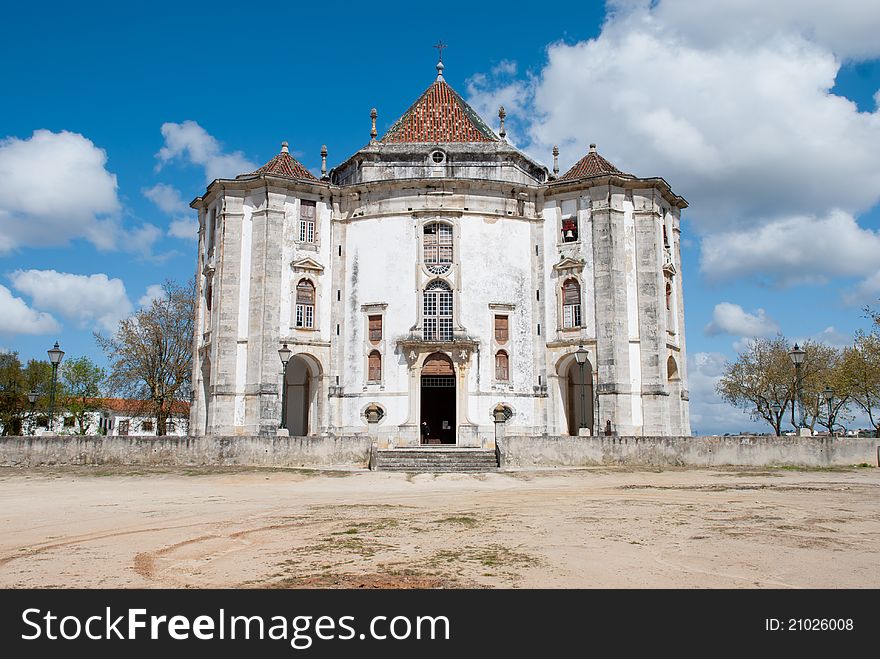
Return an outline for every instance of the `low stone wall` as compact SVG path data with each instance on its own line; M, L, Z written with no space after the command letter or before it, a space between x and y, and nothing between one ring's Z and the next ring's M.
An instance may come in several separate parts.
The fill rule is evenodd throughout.
M739 436L717 437L550 437L512 436L497 439L497 452L501 467L536 467L616 465L649 466L710 466L733 465L762 467L771 465L826 466L877 465L878 439L850 438ZM335 437L276 437L244 436L163 438L78 436L0 437L0 466L94 465L109 464L168 466L243 466L368 468L372 441L367 434Z
M869 438L852 438L751 436L699 437L688 436L672 437L539 437L512 436L497 440L501 467L538 467L616 465L651 466L719 466L724 465L760 467L778 465L817 467L867 464L878 466L878 440Z
M195 437L124 437L82 436L0 437L0 466L92 465L111 464L142 465L218 466L222 465L292 467L367 467L370 455L371 439L366 435L334 437L271 437L247 436Z

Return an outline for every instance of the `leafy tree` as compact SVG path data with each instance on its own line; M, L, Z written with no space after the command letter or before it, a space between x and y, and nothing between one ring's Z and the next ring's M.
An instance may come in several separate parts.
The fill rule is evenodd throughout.
M830 432L840 421L851 418L848 414L852 391L850 382L844 371L844 351L821 343L806 341L803 346L806 354L802 367L803 402L805 410L805 424L814 432L816 425L826 427ZM831 387L833 394L829 419L829 407L824 395L825 387Z
M77 425L77 433L83 435L87 434L92 424L93 412L100 410L100 397L103 393L102 389L106 376L104 369L93 363L88 357L83 356L78 358L68 359L62 364L61 377L62 387L61 404L74 418Z
M844 350L843 365L843 376L851 393L851 399L857 407L866 414L875 431L880 431L880 334L876 330L870 333L857 332L853 346Z
M750 341L746 350L733 362L726 362L722 376L716 386L716 391L721 398L732 405L748 410L753 419L763 419L771 426L778 437L781 433L781 429L786 409L794 400L794 380L791 361L788 356L788 345L786 339L781 335L772 339L756 338Z
M21 363L16 352L0 353L0 424L2 424L2 435L16 435L21 433L22 421L24 407L23 403L26 399L23 395L24 385L22 375Z
M107 356L110 370L108 382L111 390L131 399L144 401L143 414L155 418L158 436L167 434L167 422L175 401L187 401L190 395L194 322L195 280L191 279L186 285L180 285L168 279L163 285L163 294L146 307L120 322L115 335L107 337L96 332L96 340Z

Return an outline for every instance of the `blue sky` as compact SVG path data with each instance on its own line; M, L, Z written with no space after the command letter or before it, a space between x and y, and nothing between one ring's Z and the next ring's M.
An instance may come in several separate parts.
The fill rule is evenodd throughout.
M70 356L85 355L104 361L90 333L111 328L166 278L186 280L196 266L193 215L186 206L214 176L232 177L271 158L285 139L298 159L317 172L322 144L329 146L329 167L339 163L369 140L370 108L377 107L380 135L433 80L437 39L447 42L445 78L494 126L499 103L507 108L510 139L549 166L551 145L559 143L563 168L584 155L590 142L620 168L642 176L662 176L692 204L684 213L684 278L693 429L704 434L762 428L715 399L711 390L723 364L749 336L774 334L847 343L856 329L868 327L860 308L880 302L880 115L877 111L880 70L880 9L855 0L774 3L771 10L756 0L618 0L612 3L573 3L539 11L517 3L491 4L342 3L329 12L319 3L245 7L240 3L17 3L4 10L8 29L0 48L6 66L0 120L0 347L41 359L57 338Z

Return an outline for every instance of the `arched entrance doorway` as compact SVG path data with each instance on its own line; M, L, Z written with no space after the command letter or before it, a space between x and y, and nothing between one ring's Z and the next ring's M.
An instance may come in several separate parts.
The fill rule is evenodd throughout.
M286 405L282 412L284 425L291 436L308 436L310 428L310 414L315 392L312 382L312 376L309 366L303 358L294 355L288 363L285 371Z
M578 436L580 427L589 428L592 434L598 434L594 426L593 414L594 410L593 403L592 367L588 360L582 368L573 358L567 370L566 414L569 435Z
M430 431L427 437L422 435L422 444L456 444L456 387L455 374L452 361L447 355L440 353L433 353L426 358L421 371L421 403L420 424L426 422Z

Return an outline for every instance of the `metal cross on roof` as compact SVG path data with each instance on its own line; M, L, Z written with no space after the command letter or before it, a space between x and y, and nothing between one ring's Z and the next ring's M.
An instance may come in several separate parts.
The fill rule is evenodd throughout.
M438 49L439 53L439 61L442 62L442 51L444 48L448 48L448 44L443 44L442 40L440 40L434 47Z

